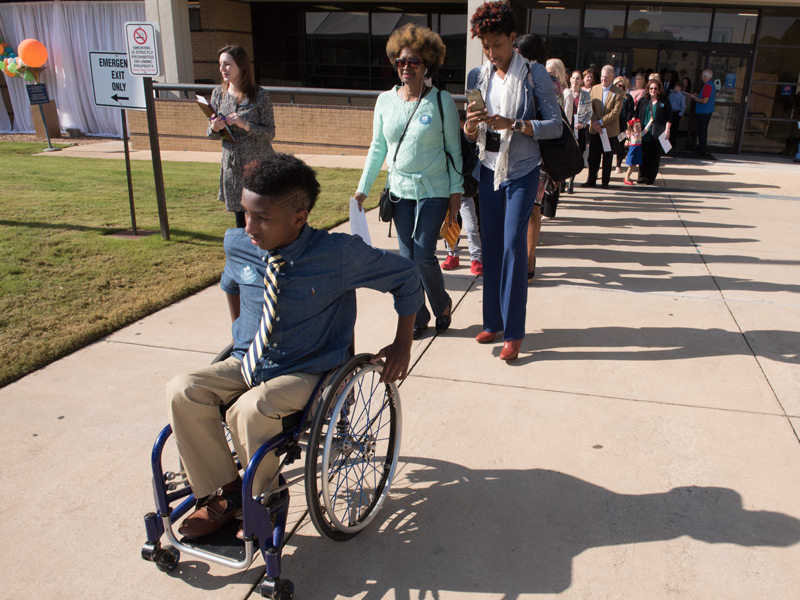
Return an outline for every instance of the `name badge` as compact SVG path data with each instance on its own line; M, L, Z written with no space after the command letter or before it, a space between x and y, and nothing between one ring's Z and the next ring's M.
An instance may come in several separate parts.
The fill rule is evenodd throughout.
M257 278L257 274L255 268L248 264L244 264L241 269L240 274L241 279L243 283L247 284L251 284L255 282Z

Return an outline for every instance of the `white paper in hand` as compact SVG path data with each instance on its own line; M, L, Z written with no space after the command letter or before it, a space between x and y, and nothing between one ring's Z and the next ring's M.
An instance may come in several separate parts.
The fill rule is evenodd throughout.
M672 147L672 146L668 139L667 133L665 130L658 138L661 145L665 154L669 153Z
M602 128L599 134L601 138L603 152L611 152L611 147L607 131L605 128Z
M366 218L366 212L362 210L359 210L359 205L356 199L352 197L350 198L349 213L351 235L360 236L365 243L372 245Z

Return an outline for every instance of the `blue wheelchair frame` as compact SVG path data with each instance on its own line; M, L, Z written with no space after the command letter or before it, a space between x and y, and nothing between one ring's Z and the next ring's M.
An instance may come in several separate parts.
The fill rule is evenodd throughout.
M356 394L360 394L369 412L373 392L367 398L363 398L363 389L354 390L358 373L372 371L379 372L383 364L366 366L371 355L362 354L352 358L344 365L329 372L320 379L303 411L284 418L284 431L258 449L245 469L242 488L243 510L244 558L237 560L178 540L171 527L197 504L186 477L162 470L162 454L173 429L168 424L158 435L151 454L152 479L156 511L144 516L147 540L142 549L142 558L152 561L163 571L171 571L176 568L182 553L235 569L249 568L259 550L265 561L266 573L260 589L262 596L279 600L290 600L293 596L294 585L288 579L281 579L281 553L285 541L289 502L289 485L279 470L301 457L300 438L309 431L318 438L308 440L309 455L314 445L318 447L323 424L335 407L335 415L346 405L354 405ZM342 526L334 516L327 522L322 514L330 506L328 496L322 506L312 507L312 493L316 492L318 498L331 493L327 490L306 493L314 525L323 534L336 540L349 539L371 521L388 493L397 463L401 428L399 394L394 384L379 384L386 385L382 411L368 423L368 428L384 418L382 412L389 404L389 443L382 473L372 467L381 480L369 502L363 522L355 527ZM252 491L253 481L259 465L267 454L276 451L280 455L286 454L279 467L278 488L253 499ZM330 462L331 433L326 433L325 452L329 467L338 464L337 469L353 470L348 456ZM341 436L350 446L362 444L358 438L371 438L365 445L375 444L375 435L370 431L371 436L349 433ZM369 462L369 451L363 447L359 449L362 465ZM230 351L230 346L213 361L221 360ZM162 547L160 540L164 534L170 545ZM329 483L335 478L326 473ZM339 397L348 394L347 402ZM365 496L360 487L358 495ZM337 522L342 530L337 532Z

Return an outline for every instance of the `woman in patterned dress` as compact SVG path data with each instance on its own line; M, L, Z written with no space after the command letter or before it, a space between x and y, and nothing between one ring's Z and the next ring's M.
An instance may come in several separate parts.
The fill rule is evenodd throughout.
M207 133L209 138L222 140L222 153L220 183L218 199L224 202L228 211L235 213L237 227L245 227L244 213L241 206L242 184L242 173L245 165L254 160L260 160L274 153L271 142L275 136L275 126L272 105L267 91L254 85L249 57L243 47L230 45L219 50L219 68L224 82L213 91L210 104L217 115L211 118ZM226 126L234 141L222 133Z

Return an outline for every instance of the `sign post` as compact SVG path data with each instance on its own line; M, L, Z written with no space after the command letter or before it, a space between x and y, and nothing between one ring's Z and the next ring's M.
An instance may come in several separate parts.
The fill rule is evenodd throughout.
M158 24L154 22L126 22L124 27L127 48L128 68L131 75L143 77L151 154L153 166L159 217L162 238L166 240L170 238L159 143L155 110L152 78L161 75L161 59Z
M133 236L138 235L136 223L126 116L125 109L142 110L146 109L144 85L140 77L131 76L128 70L128 59L126 53L89 51L89 55L94 99L95 105L120 108L130 210Z
M48 145L43 151L47 152L60 150L60 148L53 147L50 138L45 115L42 105L49 103L49 98L46 86L47 85L42 83L26 85L26 88L31 106L39 104L39 109L47 139Z

